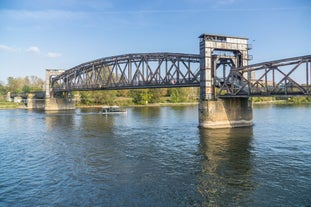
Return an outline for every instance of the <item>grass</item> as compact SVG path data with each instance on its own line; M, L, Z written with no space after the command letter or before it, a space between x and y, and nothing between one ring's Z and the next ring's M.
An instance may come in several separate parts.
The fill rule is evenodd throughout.
M23 106L23 103L17 103L4 101L0 101L0 109L15 109L20 107Z
M294 97L284 98L266 97L253 97L252 100L254 104L300 104L311 103L311 97L306 97L300 96L302 97Z

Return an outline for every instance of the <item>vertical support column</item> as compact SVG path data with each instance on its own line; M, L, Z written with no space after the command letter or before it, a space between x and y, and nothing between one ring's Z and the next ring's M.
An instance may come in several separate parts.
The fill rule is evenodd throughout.
M130 57L128 60L128 64L127 62L128 66L128 80L130 84L134 84L134 82L132 72L132 62L130 61Z
M6 101L11 102L12 100L11 96L11 92L7 92L6 99Z
M46 70L45 83L45 98L50 98L50 79L51 75L50 70Z
M306 81L307 89L307 93L309 93L309 68L308 67L309 63L307 61L306 64Z
M204 38L201 38L200 43L200 54L201 58L200 65L200 100L207 100L214 99L215 97L215 91L213 82L214 72L212 68L212 54L213 50L207 43Z
M200 53L201 57L200 68L200 90L199 113L199 127L206 128L225 128L253 126L252 103L248 98L238 98L234 97L223 99L217 99L216 94L215 81L217 77L216 69L217 61L221 59L224 60L229 60L235 65L232 67L240 67L248 65L248 46L246 38L234 37L230 37L219 35L212 35L204 34L200 36ZM232 56L217 54L219 52L232 52ZM246 78L250 78L251 74L245 74ZM216 50L216 54L212 53ZM224 70L222 74L226 74Z

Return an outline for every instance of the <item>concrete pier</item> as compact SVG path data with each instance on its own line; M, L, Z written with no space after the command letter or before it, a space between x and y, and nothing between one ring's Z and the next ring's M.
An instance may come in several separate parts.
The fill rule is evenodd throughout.
M242 98L234 97L221 99L217 98L216 87L220 87L222 82L224 82L227 74L229 73L231 69L248 65L248 51L249 47L247 38L227 36L206 34L202 34L200 37L200 53L201 57L200 68L200 91L199 114L199 127L208 128L221 128L244 127L253 125L252 102L247 98ZM217 72L217 70L223 64L223 70ZM245 74L246 76L250 76L252 74Z
M199 106L199 127L206 128L224 128L245 127L252 126L253 124L252 102L247 98L224 98L226 99L208 100L204 101L200 101Z
M36 94L29 94L27 95L26 104L26 108L29 109L44 109L45 107L45 100L44 98L40 99L39 99L34 95Z
M51 85L51 81L52 77L56 76L64 72L66 70L54 69L47 69L46 72L45 91L45 105L44 110L49 111L68 110L72 110L76 108L75 105L75 100L67 95L69 94L67 92L65 96L55 97L52 91Z
M75 109L75 101L73 99L69 98L46 98L45 101L45 108L43 108L47 111L67 110L71 110Z

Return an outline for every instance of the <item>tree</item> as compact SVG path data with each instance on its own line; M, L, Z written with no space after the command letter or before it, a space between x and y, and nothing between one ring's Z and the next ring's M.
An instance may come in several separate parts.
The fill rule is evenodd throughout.
M113 105L114 104L117 92L112 90L110 91L82 91L78 92L80 99L81 104L90 105L96 104L100 104Z
M117 91L112 90L109 90L105 91L99 91L93 92L93 95L95 99L95 103L100 104L102 104L113 105L117 94Z
M180 101L180 97L179 92L177 88L173 88L169 90L170 100L170 102L175 103L181 102Z
M157 103L161 102L161 97L165 96L167 93L167 89L165 88L158 88L154 89L150 89L149 91L151 95L150 103Z
M16 78L12 77L8 77L7 82L8 82L7 87L8 91L15 93L27 92L28 94L29 92L42 91L43 89L44 81L36 76L27 76L23 78L20 77Z
M150 103L152 99L152 95L149 91L148 89L136 89L138 90L134 90L130 91L130 95L133 99L133 101L135 104L139 104L144 105Z
M172 88L168 91L170 98L170 102L174 103L185 102L191 101L192 99L190 98L192 93L193 93L190 89L184 88Z
M128 97L129 95L129 90L117 90L116 96L117 95L119 97Z
M7 88L1 81L0 83L0 93L1 95L5 95L8 91L7 92Z
M27 80L28 78L30 90L33 92L36 91L42 91L44 86L44 80L43 80L40 78L36 76L29 76L31 77L26 76Z
M31 92L30 86L28 85L24 85L22 89L22 92L27 93Z
M79 94L80 96L80 100L82 104L89 105L91 102L91 97L90 92L84 91L80 91Z

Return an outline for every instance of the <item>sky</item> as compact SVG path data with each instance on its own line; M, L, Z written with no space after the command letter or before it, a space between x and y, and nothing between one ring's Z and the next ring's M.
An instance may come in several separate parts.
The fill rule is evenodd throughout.
M131 53L156 52L169 52L199 54L199 36L204 33L244 37L249 38L249 43L254 46L250 53L254 58L249 64L272 60L305 55L311 55L311 0L149 0L0 0L0 82L6 83L8 77L22 77L35 75L45 80L45 69L68 69L85 62L100 58Z

